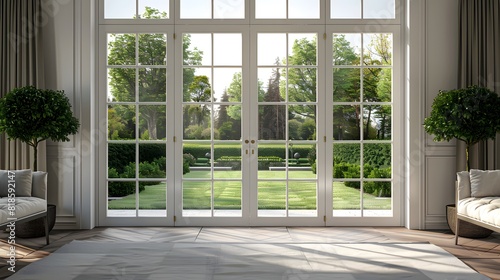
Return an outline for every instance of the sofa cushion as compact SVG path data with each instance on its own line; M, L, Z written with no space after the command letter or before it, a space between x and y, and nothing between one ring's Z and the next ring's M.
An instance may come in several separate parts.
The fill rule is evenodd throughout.
M24 170L10 170L15 174L14 178L15 184L15 197L30 197L32 192L32 172L29 168ZM0 197L4 197L8 196L9 171L5 170L0 170Z
M457 201L458 202L457 212L460 214L488 224L500 227L500 197L486 197L478 198L471 197Z
M471 196L475 197L500 196L500 170L483 170L471 169L470 172L471 192Z
M32 196L44 199L46 199L47 193L47 172L39 171L37 171L32 173Z
M460 171L462 172L457 172L458 194L458 198L459 200L471 196L470 173L466 171Z
M47 203L46 200L35 197L16 197L15 204L15 210L11 213L8 209L8 199L8 197L0 198L0 211L5 211L8 218L20 218L34 214L46 211L47 207Z

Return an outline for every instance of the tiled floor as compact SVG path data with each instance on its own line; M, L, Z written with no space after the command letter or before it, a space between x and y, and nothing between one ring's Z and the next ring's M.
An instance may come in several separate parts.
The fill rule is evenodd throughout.
M76 231L53 231L50 236L51 244L45 247L44 237L29 239L17 239L17 257L16 270L42 258L73 240L86 240L114 242L143 242L148 241L163 242L226 242L263 243L305 243L309 242L320 243L397 242L430 242L448 251L479 272L493 279L500 279L500 234L494 234L488 238L478 240L463 238L459 239L460 246L454 245L454 236L448 232L442 231L419 231L402 228L374 227L258 227L254 228L236 227L219 227L215 228L207 227L179 227L175 228L161 227L145 227L123 228L114 227L110 228L96 228L92 230ZM1 237L0 250L4 259L9 248L5 241L7 235L2 232ZM7 269L7 264L3 260L0 264L0 278L3 279L12 274Z

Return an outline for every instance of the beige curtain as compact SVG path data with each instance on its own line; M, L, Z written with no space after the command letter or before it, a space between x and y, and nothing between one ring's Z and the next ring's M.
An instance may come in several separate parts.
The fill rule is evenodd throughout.
M500 0L461 0L460 5L460 16L459 69L459 88L473 85L486 86L500 95ZM497 133L497 139L483 142L472 147L470 152L471 168L486 169L498 169L500 160L500 137ZM465 146L462 141L458 141L457 150L457 171L465 170Z
M44 89L43 60L43 51L41 41L41 31L43 22L42 7L41 0L0 0L0 9L0 98L4 96L13 88L31 85ZM20 169L33 168L33 151L31 147L19 141L9 141L5 134L0 134L0 169ZM38 170L46 171L45 142L39 144L38 163Z

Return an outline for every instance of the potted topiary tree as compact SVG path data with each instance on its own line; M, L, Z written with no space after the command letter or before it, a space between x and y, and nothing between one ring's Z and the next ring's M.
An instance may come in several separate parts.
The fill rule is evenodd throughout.
M495 138L497 132L500 131L500 97L495 93L484 87L470 86L470 87L445 91L440 91L434 100L430 116L424 119L424 128L427 133L435 136L433 141L449 141L455 138L466 143L466 170L470 170L469 154L469 150L471 146L481 141Z
M0 99L0 132L6 132L8 139L18 139L34 148L34 163L33 170L38 171L38 165L37 156L39 143L49 139L56 142L63 141L69 141L68 135L77 133L79 126L79 121L73 115L69 101L63 91L52 90L48 89L39 89L33 86L25 86L27 87L16 88L11 91L4 97ZM16 232L21 238L22 232L21 226L30 227L41 227L36 235L40 236L44 236L43 222L40 218L40 221L36 220L20 225L16 228ZM55 206L50 208L48 219L52 229L55 222Z
M449 141L454 138L465 143L466 147L465 151L466 159L466 163L465 170L469 171L470 167L469 150L471 146L481 141L495 138L497 132L500 131L500 97L486 87L470 86L470 87L445 91L440 91L434 100L430 116L424 119L424 128L426 132L434 136L434 141ZM475 238L486 237L492 232L460 220L460 235L466 237L473 237ZM451 230L454 231L456 219L456 209L454 204L447 206L447 220Z

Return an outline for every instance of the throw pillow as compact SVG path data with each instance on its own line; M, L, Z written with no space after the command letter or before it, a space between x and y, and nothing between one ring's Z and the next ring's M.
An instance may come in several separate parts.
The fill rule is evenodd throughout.
M11 173L15 176L13 177L15 184L15 197L31 197L32 183L32 172L29 168L24 170L11 170ZM9 172L6 170L0 170L0 197L8 197L8 183L10 179L9 176Z
M471 196L475 197L500 196L500 170L484 170L470 169L471 192Z

